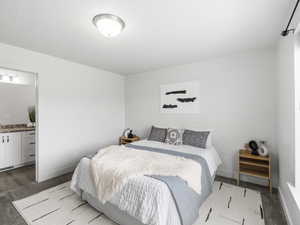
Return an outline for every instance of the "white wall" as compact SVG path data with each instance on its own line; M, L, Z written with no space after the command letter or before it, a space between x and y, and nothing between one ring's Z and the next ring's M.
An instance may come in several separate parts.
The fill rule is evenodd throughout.
M297 30L294 35L294 56L294 71L295 93L295 99L294 103L295 105L294 109L295 113L295 148L293 149L300 149L300 76L299 78L300 70L300 23ZM295 185L296 187L300 187L300 153L299 151L295 151L295 156L296 160L295 165Z
M39 170L38 179L40 181L56 176L71 170L82 156L90 152L94 152L102 146L113 143L117 143L119 136L124 128L124 78L120 75L45 55L8 45L0 44L0 66L22 70L36 72L38 73L38 116L39 120L38 129L38 146L39 150L38 159L38 166Z
M289 37L282 38L279 45L278 54L278 93L277 91L278 99L278 105L277 103L278 113L277 122L278 126L277 128L279 156L280 176L280 185L288 182L295 185L295 163L294 161L295 157L294 153L295 131L295 116L294 109L295 105L294 103L295 99L294 92L295 92L294 85L294 51L293 36L287 36ZM280 150L284 148L284 151Z
M292 194L289 189L289 184L294 185L295 183L295 92L294 73L295 69L294 56L294 36L291 35L281 39L279 43L278 52L278 102L277 109L278 107L277 126L277 140L279 156L279 185L282 197L286 203L288 213L294 222L295 223L297 215L297 207L293 198Z
M7 124L25 124L29 123L28 108L30 106L35 106L35 87L28 85L20 85L4 83L0 83L0 97L1 101L0 108L0 124L4 125Z
M126 127L131 127L138 135L145 136L151 125L156 125L164 127L175 127L195 129L214 129L214 135L213 142L221 156L224 163L220 169L219 174L232 177L236 168L236 162L235 157L239 149L247 142L252 139L259 139L266 140L272 153L274 166L273 170L275 186L277 183L277 152L275 146L275 114L276 107L275 102L276 58L275 50L270 50L252 51L221 58L204 61L187 65L178 66L130 76L126 80ZM160 103L160 85L188 81L196 81L200 81L200 96L201 112L198 114L161 114L159 109Z
M290 35L285 37L281 37L278 43L278 47L277 51L278 57L277 101L277 109L278 113L277 118L277 141L279 157L279 186L280 194L287 217L290 225L294 225L299 224L300 218L300 210L296 203L295 198L296 196L292 193L296 193L294 185L296 184L296 165L300 163L295 161L300 158L296 153L296 137L296 114L295 95L296 91L295 87L296 73L295 68L299 63L300 61L295 58L296 55L295 46L296 37L300 38L300 35L294 36L291 32ZM298 9L295 15L290 28L296 28L300 20L300 13ZM297 1L293 0L290 6L290 13L291 13L296 2ZM290 15L289 13L287 16L287 20Z

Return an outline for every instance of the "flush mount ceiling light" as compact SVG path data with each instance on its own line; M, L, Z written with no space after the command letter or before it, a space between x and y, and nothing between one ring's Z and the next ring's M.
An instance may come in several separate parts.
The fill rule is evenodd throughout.
M116 36L123 30L125 26L125 22L119 17L111 14L98 14L100 15L96 15L93 19L93 22L94 24L100 32L102 34L106 37L112 37Z

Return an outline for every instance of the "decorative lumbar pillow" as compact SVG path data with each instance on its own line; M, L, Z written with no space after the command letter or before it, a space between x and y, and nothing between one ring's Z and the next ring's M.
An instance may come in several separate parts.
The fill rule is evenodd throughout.
M184 130L183 137L183 143L184 145L188 145L201 148L206 148L206 145L208 137L210 132L208 131L200 131Z
M148 140L162 142L164 142L166 138L167 133L167 129L165 128L160 128L152 126L150 134L148 138Z
M166 140L165 138L165 143L176 145L181 145L182 143L182 138L183 132L184 130L179 129L175 129L169 128L167 131Z

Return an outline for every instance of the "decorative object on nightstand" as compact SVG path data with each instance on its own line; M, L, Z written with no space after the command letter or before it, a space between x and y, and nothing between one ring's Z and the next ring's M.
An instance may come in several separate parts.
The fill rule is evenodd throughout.
M128 135L131 129L130 128L126 128L123 132L122 136L124 137L128 137Z
M258 156L254 155L248 150L240 150L238 154L238 166L239 172L238 176L237 183L239 186L240 179L240 175L247 175L264 179L268 180L269 184L269 188L270 192L272 192L271 173L271 157L269 156Z
M140 139L140 137L136 136L131 137L133 138L124 137L126 136L121 136L119 140L119 144L122 145L128 144L133 142L141 140Z
M268 156L268 149L266 145L266 142L264 141L260 141L259 143L259 147L258 152L260 156Z
M258 150L258 145L256 141L252 140L251 140L248 145L249 145L249 147L252 151L251 150L251 154L255 155L259 155Z
M134 137L134 133L133 135L132 130L130 130L127 137L129 138L133 138Z

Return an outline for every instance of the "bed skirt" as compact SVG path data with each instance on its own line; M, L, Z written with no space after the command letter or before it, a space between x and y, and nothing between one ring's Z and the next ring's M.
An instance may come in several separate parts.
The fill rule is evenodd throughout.
M115 222L122 225L145 225L132 216L127 214L126 212L121 210L116 206L110 203L111 202L106 202L104 205L94 197L88 193L84 192L82 194L82 199L86 201L93 207L100 212Z

